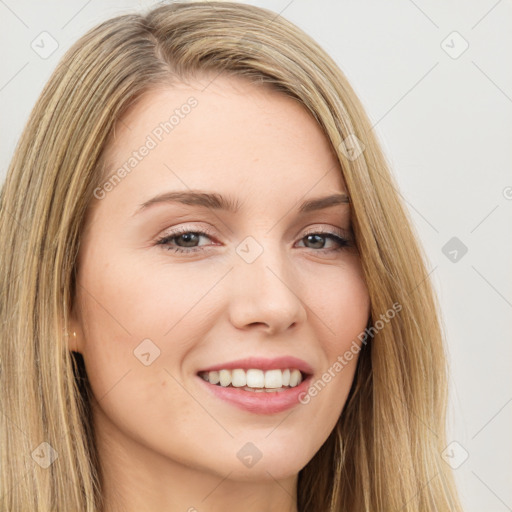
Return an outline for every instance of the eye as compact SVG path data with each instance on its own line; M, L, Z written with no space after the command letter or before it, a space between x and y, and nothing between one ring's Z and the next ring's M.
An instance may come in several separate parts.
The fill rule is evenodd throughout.
M313 249L318 249L324 252L339 251L352 246L353 244L349 238L345 237L340 234L327 231L313 231L306 234L301 240L314 245ZM335 243L337 245L335 247L325 248L325 240L329 240Z
M194 253L205 250L198 244L201 238L211 239L212 234L207 231L194 231L185 227L175 231L157 240L155 245L162 245L167 250L177 253ZM322 252L326 253L334 251L339 251L353 246L352 240L338 233L328 231L316 230L305 234L298 242L304 241L309 244L313 244L313 247L305 247L312 249L316 252ZM335 247L325 248L326 240L334 242Z
M166 250L172 251L178 253L187 253L196 252L204 250L194 245L202 238L210 238L210 234L207 232L199 231L195 231L185 228L171 233L157 240L156 244L165 246ZM184 245L172 245L171 242L172 242Z

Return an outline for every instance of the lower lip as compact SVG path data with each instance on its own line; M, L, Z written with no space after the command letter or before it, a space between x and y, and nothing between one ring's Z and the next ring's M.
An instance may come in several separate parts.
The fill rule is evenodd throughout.
M198 378L209 391L219 398L243 410L257 414L273 414L281 412L300 404L299 397L306 392L312 376L309 376L296 387L287 389L282 391L268 392L258 392L246 391L240 388L230 387L224 387L217 385L211 384L198 376Z

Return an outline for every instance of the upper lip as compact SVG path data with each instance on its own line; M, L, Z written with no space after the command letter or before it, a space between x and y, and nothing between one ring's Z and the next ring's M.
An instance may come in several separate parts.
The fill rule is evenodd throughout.
M313 369L309 364L298 358L291 356L281 356L283 357L272 358L252 357L216 364L203 369L198 372L218 371L224 369L245 369L243 370L254 369L268 370L277 369L297 369L306 374L313 374Z

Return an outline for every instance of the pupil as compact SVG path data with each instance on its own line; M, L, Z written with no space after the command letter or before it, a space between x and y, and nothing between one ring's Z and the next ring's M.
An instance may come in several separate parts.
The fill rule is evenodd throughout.
M320 235L312 234L314 235L309 235L306 237L310 240L308 241L313 241L314 244L316 242L312 239L316 238L317 240L316 244L317 243L319 243L321 247L323 244L323 240L321 236Z
M198 236L194 233L188 233L180 235L180 239L181 238L184 240L187 247L189 246L193 246L194 238L194 237Z

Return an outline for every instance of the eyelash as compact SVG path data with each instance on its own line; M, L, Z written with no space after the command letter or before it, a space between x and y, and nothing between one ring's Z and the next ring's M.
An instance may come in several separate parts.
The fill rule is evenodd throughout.
M187 248L168 246L169 242L184 234L194 234L210 238L213 234L208 231L210 230L196 231L186 228L182 228L160 238L156 241L156 245L160 245L167 246L166 250L175 252L176 253L195 253L204 250L202 247L193 247ZM337 243L339 247L328 249L310 249L317 252L320 251L326 253L341 251L352 246L353 244L351 240L334 233L320 230L314 230L304 234L304 236L300 239L301 241L309 235L319 235L325 238L329 238Z

